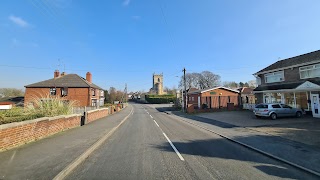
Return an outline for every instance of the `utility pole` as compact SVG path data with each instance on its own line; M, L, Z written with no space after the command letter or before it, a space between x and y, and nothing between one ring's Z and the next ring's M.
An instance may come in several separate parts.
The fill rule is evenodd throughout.
M188 111L187 110L187 106L186 108L187 104L186 102L187 98L186 85L186 76L185 75L186 69L185 68L182 70L184 74L184 95L183 100L184 98L183 102L184 106L184 112Z

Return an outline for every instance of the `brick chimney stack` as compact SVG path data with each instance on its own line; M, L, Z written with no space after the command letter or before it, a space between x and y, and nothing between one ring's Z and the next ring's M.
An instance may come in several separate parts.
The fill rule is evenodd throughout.
M59 70L55 70L54 74L54 78L57 78L61 75L60 74Z
M86 75L86 80L90 83L92 83L92 74L89 72L87 72Z

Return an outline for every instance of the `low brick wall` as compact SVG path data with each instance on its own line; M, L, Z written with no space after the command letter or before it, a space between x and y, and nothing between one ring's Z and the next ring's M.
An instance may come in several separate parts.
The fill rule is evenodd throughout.
M76 114L72 115L51 117L45 117L32 120L23 121L0 125L0 152L20 145L46 137L65 130L80 126L81 124L81 114ZM111 114L115 113L111 107L110 111L108 108L104 108L100 109L94 110L87 112L87 123L89 123L109 115L109 111ZM116 112L120 111L121 107L116 108ZM127 106L126 103L123 108Z
M68 129L80 126L81 115L74 114L76 115L60 116L53 117L47 118L49 117L40 118L32 120L25 121L6 124L0 125L0 151L1 151L33 141L37 140Z
M101 108L103 109L99 109L90 111L87 112L87 123L89 123L98 119L108 116L109 112L109 109L107 108Z

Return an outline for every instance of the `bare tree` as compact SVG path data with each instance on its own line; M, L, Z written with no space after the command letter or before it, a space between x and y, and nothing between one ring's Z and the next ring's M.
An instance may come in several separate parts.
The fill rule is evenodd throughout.
M22 96L24 95L24 91L20 89L12 88L0 88L0 94L4 96L4 97L17 96Z
M200 73L186 73L186 85L187 89L193 87L200 89L203 89L212 87L220 85L220 76L213 73L209 71L204 71ZM182 88L184 87L184 80L182 75L180 82L179 83L179 87Z
M220 76L213 73L209 71L204 71L202 72L201 73L201 81L200 81L202 84L204 88L208 88L220 85L220 81L221 77Z
M249 87L253 88L257 87L257 85L256 80L252 80L248 81L248 83Z

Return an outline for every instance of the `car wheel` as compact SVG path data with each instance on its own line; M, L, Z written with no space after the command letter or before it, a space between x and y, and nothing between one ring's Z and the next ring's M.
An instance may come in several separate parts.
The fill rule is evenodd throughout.
M300 112L296 112L296 117L298 118L302 117L302 113Z
M274 113L273 112L270 116L270 117L272 120L276 120L277 119L277 115Z

